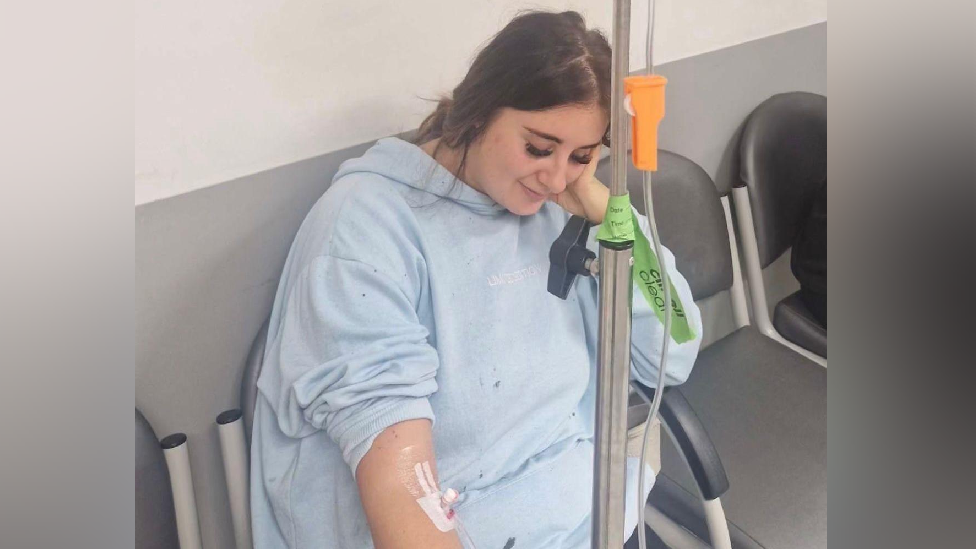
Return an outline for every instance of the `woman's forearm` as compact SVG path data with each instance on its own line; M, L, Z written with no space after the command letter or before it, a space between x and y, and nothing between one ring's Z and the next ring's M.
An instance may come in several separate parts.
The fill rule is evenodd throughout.
M375 546L379 549L405 549L409 548L458 549L462 547L455 529L455 520L440 511L441 490L438 486L430 420L422 419L402 422L387 428L374 441L371 448L360 462L356 473L360 496L370 528Z

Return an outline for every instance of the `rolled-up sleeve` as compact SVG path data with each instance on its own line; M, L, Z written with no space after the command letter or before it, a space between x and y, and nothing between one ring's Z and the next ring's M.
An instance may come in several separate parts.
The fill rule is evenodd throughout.
M378 434L391 425L410 419L434 419L428 397L436 391L437 352L428 342L429 333L416 314L416 298L403 282L375 267L356 260L324 256L312 260L299 277L289 296L275 347L281 379L278 404L279 420L284 431L291 436L304 436L323 429L339 446L354 475L359 463Z

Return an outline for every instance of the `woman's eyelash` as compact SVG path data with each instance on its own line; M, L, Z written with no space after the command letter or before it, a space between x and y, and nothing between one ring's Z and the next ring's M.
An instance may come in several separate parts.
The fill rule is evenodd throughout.
M532 156L541 158L546 157L552 154L553 150L543 150L536 147L530 143L526 143L526 151ZM580 156L572 156L571 159L575 162L581 164L588 164L591 160L591 156L582 157Z
M550 150L543 150L535 147L530 143L526 143L526 151L531 155L537 157L547 157L554 151Z

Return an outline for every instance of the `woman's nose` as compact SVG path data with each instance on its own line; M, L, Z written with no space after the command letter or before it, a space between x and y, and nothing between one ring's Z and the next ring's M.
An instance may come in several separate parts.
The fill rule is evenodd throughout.
M567 168L566 163L560 160L556 160L553 166L548 169L542 171L539 178L541 183L546 186L550 193L557 194L562 192L566 189L567 183Z

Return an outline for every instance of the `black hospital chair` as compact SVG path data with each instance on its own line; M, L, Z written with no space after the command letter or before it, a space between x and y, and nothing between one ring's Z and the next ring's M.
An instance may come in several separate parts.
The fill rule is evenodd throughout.
M758 328L768 336L786 341L814 354L813 360L824 363L827 356L827 329L816 321L797 292L777 301L770 321L767 303L767 292L761 272L791 248L827 175L827 97L803 91L773 95L754 109L745 123L739 144L739 178L732 191L737 215L737 227L742 243L754 315Z
M827 369L746 324L745 311L736 311L738 329L702 349L687 383L666 390L664 401L679 400L697 415L706 434L692 432L692 436L709 438L726 474L730 488L721 496L734 547L807 549L827 547L827 472L826 453ZM687 278L697 303L728 289L735 309L744 305L743 293L731 231L731 217L727 197L722 197L708 174L690 159L661 150L658 170L653 176L654 207L662 243L674 253L679 271ZM647 505L705 542L709 540L701 503L705 486L700 477L688 473L697 467L713 465L708 459L688 460L685 448L677 446L688 433L672 432L672 437L662 437L661 456L662 465ZM644 213L642 173L632 166L628 173L628 187L634 206ZM601 182L609 179L610 162L605 160L596 172ZM666 431L672 429L663 405L661 418ZM639 390L650 398L654 389L640 386Z

